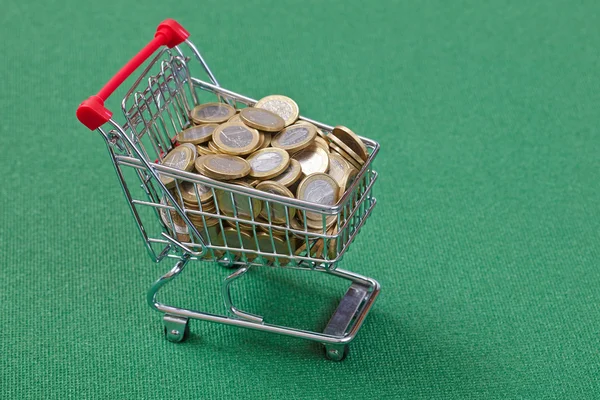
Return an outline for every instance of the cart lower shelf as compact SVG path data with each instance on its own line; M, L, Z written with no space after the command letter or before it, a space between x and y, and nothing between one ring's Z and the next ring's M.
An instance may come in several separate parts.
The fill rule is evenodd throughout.
M181 342L189 335L189 319L202 320L275 333L319 342L324 345L325 355L328 359L335 361L341 361L348 355L350 342L354 339L363 322L380 291L380 284L373 279L340 269L324 271L326 273L352 282L331 317L323 332L316 332L278 325L265 323L262 317L239 310L232 304L229 287L232 282L247 272L250 267L242 267L238 269L224 280L222 290L225 305L230 315L221 315L170 306L156 301L157 294L164 285L172 280L183 271L189 259L189 255L184 255L169 272L158 279L148 292L148 301L151 307L160 312L164 313L164 330L166 339L172 342Z

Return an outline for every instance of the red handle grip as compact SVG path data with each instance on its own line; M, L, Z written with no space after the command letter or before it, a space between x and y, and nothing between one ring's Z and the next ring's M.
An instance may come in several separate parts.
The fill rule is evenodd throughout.
M82 102L77 109L76 115L80 122L91 130L95 130L110 120L113 113L104 107L104 103L121 84L142 64L157 50L164 45L171 48L179 44L189 37L189 33L176 21L171 19L167 19L158 25L154 39L149 42L146 46L118 71L96 95L91 96Z

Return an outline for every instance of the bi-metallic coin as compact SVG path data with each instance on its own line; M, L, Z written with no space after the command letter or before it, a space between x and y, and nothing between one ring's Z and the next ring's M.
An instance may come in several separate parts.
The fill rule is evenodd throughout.
M251 168L249 175L252 177L263 179L268 179L277 176L288 167L290 160L289 154L284 150L277 148L265 148L252 153L247 159L248 162Z
M271 146L280 148L290 152L294 152L304 148L311 144L316 135L316 130L314 126L306 124L296 124L286 128L271 139Z
M219 124L224 122L231 118L235 113L235 109L227 104L223 103L206 103L194 107L190 113L190 116L194 123L199 124L205 124L214 123Z
M297 103L288 97L279 95L272 95L261 99L255 104L255 108L261 108L272 112L280 116L285 122L285 126L288 126L294 123L299 117L299 109Z
M257 148L260 143L260 138L257 130L249 127L239 122L228 122L218 126L213 133L212 139L215 145L224 153L234 155L244 155L249 154Z
M264 109L248 107L243 109L240 113L240 118L246 125L265 132L280 132L285 126L285 121L278 115L270 111Z

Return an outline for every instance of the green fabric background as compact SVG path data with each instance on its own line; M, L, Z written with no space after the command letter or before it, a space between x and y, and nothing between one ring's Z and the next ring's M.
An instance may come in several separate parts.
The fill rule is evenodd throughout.
M251 2L178 0L173 2L77 1L3 1L0 16L1 59L0 138L2 173L0 217L0 309L4 325L0 332L0 399L122 398L134 399L329 398L598 398L600 353L599 188L600 152L600 9L598 1L275 1ZM344 363L326 361L316 343L207 323L192 322L192 339L178 346L163 340L161 317L145 304L145 293L152 281L171 267L169 263L152 264L144 250L101 139L78 124L73 113L81 100L93 93L151 37L158 22L169 16L181 21L224 86L256 98L278 92L296 99L304 115L332 124L343 124L381 143L382 150L376 162L378 206L341 266L380 280L383 291ZM318 273L258 269L235 289L240 303L273 321L322 328L344 287ZM165 295L177 304L220 311L219 284L228 271L214 265L195 263ZM121 91L107 104L118 113Z

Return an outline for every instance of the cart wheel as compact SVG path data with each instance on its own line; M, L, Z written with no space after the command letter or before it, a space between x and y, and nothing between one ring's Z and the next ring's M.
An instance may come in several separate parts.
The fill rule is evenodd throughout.
M189 319L187 318L181 317L165 314L163 318L164 322L164 331L165 337L168 341L175 342L181 342L185 340L189 335Z
M333 361L342 361L348 356L349 352L349 344L343 345L324 345L324 349L326 358Z

